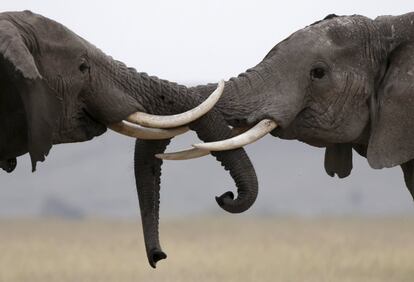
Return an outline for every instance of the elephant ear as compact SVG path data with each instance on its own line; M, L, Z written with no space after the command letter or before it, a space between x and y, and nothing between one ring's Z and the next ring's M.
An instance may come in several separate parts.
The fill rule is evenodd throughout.
M371 167L378 169L386 167L391 167L405 163L414 158L414 44L410 43L399 47L393 51L389 60L389 66L377 93L377 100L376 105L372 105L376 110L372 122L372 127L367 154L368 161Z
M353 167L352 158L352 144L333 144L327 146L325 152L324 166L326 171L329 176L334 177L335 173L339 178L344 178L350 175L351 171Z
M47 85L39 72L33 57L26 45L18 29L8 21L4 20L0 22L0 63L1 73L5 76L0 78L10 85L6 89L15 89L6 95L20 95L26 116L27 130L28 151L30 155L32 164L32 171L35 171L37 162L44 160L52 145L53 131L56 127L59 116L61 104L55 94Z

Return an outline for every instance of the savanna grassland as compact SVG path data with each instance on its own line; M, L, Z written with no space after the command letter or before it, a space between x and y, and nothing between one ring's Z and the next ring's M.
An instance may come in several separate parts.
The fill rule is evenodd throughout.
M368 282L375 281L392 282L414 282L414 218L371 218L361 219L351 218L305 219L272 218L258 219L242 216L216 218L197 218L163 221L161 231L163 247L169 256L167 260L159 263L155 271L147 264L139 222L127 221L88 220L78 221L43 220L0 220L0 282L64 282L151 281L161 282L166 281L235 281L295 281L318 282L331 281L335 282L352 281Z

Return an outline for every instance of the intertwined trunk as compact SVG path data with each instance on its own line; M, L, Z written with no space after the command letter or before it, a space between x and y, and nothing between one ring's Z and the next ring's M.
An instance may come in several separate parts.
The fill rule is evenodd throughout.
M163 153L170 140L156 141L137 140L135 148L135 173L147 255L151 266L155 267L157 261L167 256L162 252L159 241L158 225L159 215L159 199L161 166L162 162L154 157L155 153ZM137 101L143 106L148 113L165 115L176 114L193 108L202 102L204 98L196 92L183 86L153 77L143 73L138 73L131 69L125 76L129 82L128 88ZM236 183L238 194L235 200L233 193L227 192L217 198L218 204L225 210L232 213L239 213L248 209L254 202L257 196L258 187L257 178L252 164L243 148L229 151L212 153L231 175ZM200 139L206 142L228 139L233 135L221 113L214 109L188 126L196 132Z

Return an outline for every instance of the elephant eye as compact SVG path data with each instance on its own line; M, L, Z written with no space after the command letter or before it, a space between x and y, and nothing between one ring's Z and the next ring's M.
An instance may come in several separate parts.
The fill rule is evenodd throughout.
M325 75L325 71L324 69L320 67L316 67L311 70L310 75L312 80L322 79Z
M84 73L90 69L90 67L86 61L85 61L81 63L79 67L79 70L83 73Z

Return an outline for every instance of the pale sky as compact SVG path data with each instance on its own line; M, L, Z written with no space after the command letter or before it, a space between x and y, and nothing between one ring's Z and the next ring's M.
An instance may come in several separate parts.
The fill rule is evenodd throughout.
M62 1L56 0L43 1L35 0L1 0L0 10L21 10L28 9L49 17L62 23L109 54L135 68L168 79L183 82L216 81L236 75L259 62L275 44L293 32L322 18L331 13L342 15L359 14L374 18L379 15L390 14L400 14L414 11L414 2L405 0L387 1L363 1L359 0L339 1L303 1L291 0L287 1L199 0L104 1L100 0L89 1L81 0Z
M0 11L21 10L29 9L62 23L110 55L141 71L183 83L213 82L234 76L257 64L275 44L293 32L330 14L360 14L373 18L379 15L390 14L396 15L414 11L414 1L261 1L223 0L183 1L84 1L37 1L1 0ZM294 141L283 141L269 136L265 139L247 148L259 176L260 190L258 200L249 213L274 214L326 215L356 213L370 214L385 213L414 213L413 201L404 185L401 170L397 168L377 171L368 167L365 159L356 157L354 170L349 178L341 180L328 177L323 170L323 151ZM58 202L94 215L125 216L137 216L137 204L132 167L133 149L133 140L110 132L90 142L55 146L46 161L38 166L38 171L31 175L28 157L19 158L17 170L9 176L0 171L0 216L15 215L35 215L43 212ZM214 196L235 188L229 176L212 157L193 161L165 163L163 172L161 212L166 215L212 212L221 213L214 200ZM175 139L169 151L188 147L196 139L192 136Z

